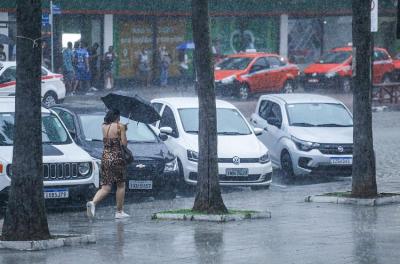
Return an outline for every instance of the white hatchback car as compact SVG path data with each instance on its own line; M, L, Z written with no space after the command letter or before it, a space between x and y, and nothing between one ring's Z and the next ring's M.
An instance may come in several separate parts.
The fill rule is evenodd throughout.
M44 67L42 67L42 78L41 76L42 83L41 92L43 104L47 107L51 106L55 104L60 103L64 100L66 94L66 90L65 85L63 82L63 75L53 73ZM16 82L16 61L10 61L8 62L0 62L0 96L7 96L15 94Z
M352 114L342 102L330 97L312 94L272 94L260 96L255 113L253 113L250 121L254 126L266 130L259 138L269 149L272 163L283 170L288 178L298 175L306 175L311 173L340 176L350 176L352 172L353 132L353 125Z
M217 108L218 156L219 176L220 184L226 186L242 186L263 187L268 188L272 180L272 167L267 148L259 140L256 136L263 132L259 129L253 130L241 113L232 104L218 99L215 104ZM198 98L164 98L152 100L152 104L159 112L161 116L161 120L156 123L156 126L161 132L169 135L165 142L170 151L177 156L182 180L194 186L197 182L198 138L198 126L199 122L198 115Z
M42 108L42 119L43 161L44 196L48 205L54 202L68 206L74 201L83 206L89 197L94 194L99 187L99 171L97 163L87 152L75 144L66 128L57 115L49 110ZM13 138L13 131L15 111L15 98L9 96L0 98L0 201L7 200L9 187L11 182L12 174Z

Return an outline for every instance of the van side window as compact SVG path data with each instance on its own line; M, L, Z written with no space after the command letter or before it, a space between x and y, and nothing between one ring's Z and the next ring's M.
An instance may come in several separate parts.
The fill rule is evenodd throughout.
M165 107L163 113L161 117L161 120L159 124L159 128L164 127L168 127L172 128L173 132L172 136L176 138L180 137L179 136L176 122L174 116L173 112L170 107L166 106Z

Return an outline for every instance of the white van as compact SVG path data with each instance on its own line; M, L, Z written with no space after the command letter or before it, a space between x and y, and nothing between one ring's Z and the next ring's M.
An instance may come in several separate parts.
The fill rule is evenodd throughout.
M48 109L42 108L42 118L43 162L44 196L46 200L46 204L52 202L52 200L67 206L71 204L75 201L85 205L86 200L99 188L99 170L96 161L85 151L75 144L63 123L60 120L57 115ZM13 138L13 131L15 111L15 97L0 97L0 199L7 199L9 186L11 182L12 172Z

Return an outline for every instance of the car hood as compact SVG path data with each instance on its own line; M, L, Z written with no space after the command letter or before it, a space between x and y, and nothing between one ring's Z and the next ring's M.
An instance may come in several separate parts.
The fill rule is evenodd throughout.
M218 136L218 158L231 158L235 156L242 158L257 158L261 156L267 152L267 148L262 144L254 134L249 135L233 136ZM198 151L198 135L187 135L185 139L189 150Z
M229 77L233 75L240 75L246 73L246 70L215 70L214 73L214 77L216 81L219 81L225 78Z
M75 144L67 144L65 145L43 145L43 163L66 162L85 162L93 160L91 156L84 150ZM12 163L13 151L13 147L11 146L1 147L1 159L8 163Z
M290 134L299 139L312 142L321 143L328 143L349 144L353 144L353 127L297 127L291 126L289 129Z
M150 160L172 160L174 157L168 150L164 143L158 142L152 143L129 143L128 148L132 151L135 160L139 161ZM93 157L97 159L101 159L103 151L103 143L96 141L86 141L82 147Z
M341 69L341 67L345 66L345 63L341 63L343 64L312 64L307 67L304 69L304 73L309 74L315 73L320 74L325 74L329 72L335 72Z

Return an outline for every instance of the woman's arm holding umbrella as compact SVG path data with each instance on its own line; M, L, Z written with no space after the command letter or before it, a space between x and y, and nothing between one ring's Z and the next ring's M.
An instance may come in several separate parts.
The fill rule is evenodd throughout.
M126 129L126 125L121 123L119 124L120 128L121 138L121 143L126 146L127 146L127 142Z

